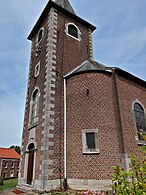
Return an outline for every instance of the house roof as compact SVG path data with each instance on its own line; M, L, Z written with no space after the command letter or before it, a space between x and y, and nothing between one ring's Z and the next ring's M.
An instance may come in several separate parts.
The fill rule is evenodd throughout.
M52 7L58 10L64 14L72 18L73 19L74 19L84 25L90 29L91 29L92 33L96 28L96 27L84 20L76 15L68 0L49 0L49 1L41 14L38 20L34 26L28 37L29 40L33 40L32 39L36 32L39 27L40 29L40 24L41 26L42 22L49 12L51 8Z
M75 68L64 76L64 78L68 78L81 73L90 72L104 72L106 74L111 74L113 70L116 74L122 75L121 76L133 81L145 87L146 87L146 81L143 80L128 72L117 67L109 67L102 64L98 62L90 60L87 60L85 61L80 65Z
M70 76L81 73L86 72L96 71L100 72L102 71L103 73L103 71L108 73L111 72L111 68L108 67L100 63L95 61L91 61L91 60L89 61L88 60L84 61L81 65L78 66L74 69L64 76L64 78L70 77Z
M4 148L0 148L0 156L1 158L12 159L19 159L20 157L20 156L14 149Z

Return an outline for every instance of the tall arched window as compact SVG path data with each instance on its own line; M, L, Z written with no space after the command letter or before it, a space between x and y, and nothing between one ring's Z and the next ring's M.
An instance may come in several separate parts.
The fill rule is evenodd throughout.
M41 28L38 34L37 41L38 45L40 43L43 37L44 30L45 29Z
M136 125L137 129L138 137L139 140L143 140L142 135L141 137L140 132L145 131L146 131L145 118L144 110L142 106L138 103L135 103L134 106L134 112Z
M38 114L38 101L39 93L38 89L36 89L33 94L32 100L32 104L31 119L31 123L32 125L36 123L37 122Z

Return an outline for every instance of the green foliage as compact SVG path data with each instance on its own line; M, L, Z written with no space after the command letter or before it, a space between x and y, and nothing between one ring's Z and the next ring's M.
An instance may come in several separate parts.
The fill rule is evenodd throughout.
M114 167L114 171L113 178L112 177L113 183L116 181L116 183L112 185L111 186L113 190L114 190L116 195L146 195L146 146L143 146L141 149L144 155L143 154L143 159L139 160L136 156L131 156L131 168L128 172L124 171L121 167L117 166ZM146 141L146 138L145 133L140 134L142 135L145 141Z
M8 179L10 180L5 180L3 181L3 185L1 186L0 184L0 191L3 190L11 188L15 188L18 182L18 179Z
M0 177L0 186L3 185L3 178Z
M10 145L10 148L15 150L19 155L21 152L20 146L16 146L12 145L11 147Z

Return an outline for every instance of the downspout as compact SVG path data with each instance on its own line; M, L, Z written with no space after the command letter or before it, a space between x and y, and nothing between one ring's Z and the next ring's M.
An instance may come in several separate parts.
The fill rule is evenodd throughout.
M67 133L66 130L67 132L66 117L66 80L64 77L64 180L63 185L65 190L67 190Z

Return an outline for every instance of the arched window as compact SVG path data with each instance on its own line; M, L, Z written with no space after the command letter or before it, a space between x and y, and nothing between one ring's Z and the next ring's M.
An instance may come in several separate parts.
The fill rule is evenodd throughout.
M36 89L33 94L32 100L32 104L31 119L31 125L35 124L37 122L38 114L38 101L39 93L38 89Z
M38 45L40 43L43 37L43 34L44 30L45 29L41 28L38 34L37 41Z
M36 45L36 55L37 57L40 53L42 48L42 41L44 33L44 27L40 29L37 36Z
M69 26L68 24L68 34L76 38L78 38L78 30L74 25L70 24Z
M134 106L134 112L136 125L137 129L138 137L139 140L143 140L142 135L141 137L140 132L145 131L146 131L145 118L144 110L142 106L138 103L135 103Z
M78 27L73 23L68 23L64 26L66 26L66 30L65 31L67 35L71 37L77 39L75 40L81 41L81 33Z

